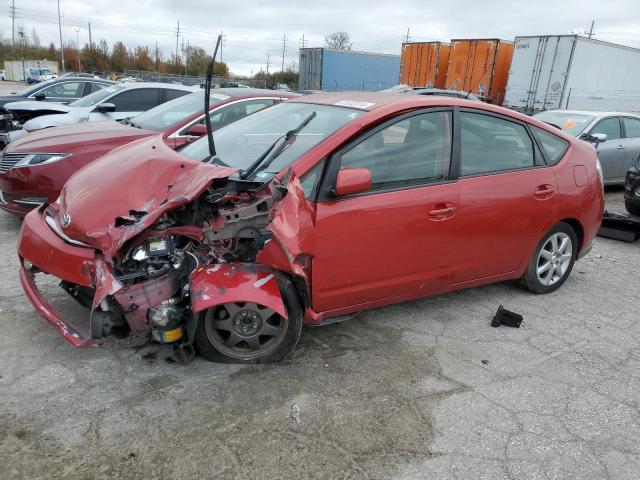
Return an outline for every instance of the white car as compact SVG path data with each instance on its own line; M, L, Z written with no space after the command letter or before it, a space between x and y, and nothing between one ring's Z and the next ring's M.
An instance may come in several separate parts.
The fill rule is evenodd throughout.
M6 80L5 75L6 77L6 73L5 70L0 70L0 79L1 81L5 81Z
M66 105L33 101L13 102L5 104L4 108L10 111L33 111L35 115L40 111L46 114L32 118L22 125L22 129L11 131L5 140L6 144L31 132L45 128L69 125L77 123L110 120L122 120L150 109L165 102L193 92L200 89L198 88L161 83L132 83L112 85Z

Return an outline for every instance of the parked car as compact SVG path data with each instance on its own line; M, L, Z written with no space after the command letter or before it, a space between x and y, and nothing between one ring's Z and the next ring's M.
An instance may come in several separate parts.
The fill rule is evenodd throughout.
M32 85L19 92L0 96L0 127L0 133L17 129L20 124L29 119L32 114L31 111L26 112L16 111L16 117L3 106L8 103L26 100L52 102L69 103L115 83L107 80L73 77L61 77ZM46 112L47 105L37 103L40 112ZM0 137L0 149L6 141Z
M629 169L626 174L624 194L625 206L626 210L631 214L640 216L640 153Z
M2 81L6 81L6 74L5 70L0 70L0 80Z
M257 363L281 360L297 343L303 323L319 326L367 309L492 282L519 279L526 288L538 294L553 292L565 282L576 260L588 252L604 214L603 185L594 147L535 119L495 106L461 99L358 92L338 92L298 97L255 113L214 132L211 144L206 136L175 152L156 136L136 141L110 153L70 177L57 200L26 215L19 237L20 276L24 291L39 313L73 345L86 346L115 331L151 336L159 342L174 343L182 358L190 358L193 343L206 359L230 362ZM43 272L63 280L61 286L91 311L88 329L62 318L39 292L34 279Z
M599 112L568 110L549 110L535 114L534 118L550 124L575 137L591 142L594 134L605 134L607 139L598 145L598 155L602 168L606 185L619 185L624 184L627 171L640 152L640 116L628 113L618 112Z
M91 122L107 120L122 120L148 110L165 102L195 92L195 88L161 83L138 83L136 84L113 84L67 105L59 104L48 104L43 107L42 103L30 101L6 103L4 107L21 120L29 118L21 124L21 129L10 132L6 140L7 144L31 132L52 127L67 125L83 122Z
M30 67L25 70L25 75L27 83L30 84L37 83L57 78L57 73L49 68L41 67Z
M74 172L110 151L135 140L157 134L169 148L177 149L205 133L203 106L204 102L204 92L200 91L170 101L122 122L111 121L86 123L41 130L11 143L0 155L0 209L21 217L43 202L53 202L58 196L63 185ZM234 88L216 90L211 96L210 107L212 128L215 129L294 95L268 90Z

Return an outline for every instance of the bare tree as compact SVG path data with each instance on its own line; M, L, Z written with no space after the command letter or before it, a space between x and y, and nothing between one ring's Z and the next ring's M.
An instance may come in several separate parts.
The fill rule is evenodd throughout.
M41 47L41 43L39 37L35 28L34 29L33 27L31 35L34 48L39 48Z
M325 43L327 48L337 50L351 50L352 44L350 40L350 36L347 32L341 31L337 31L325 36Z

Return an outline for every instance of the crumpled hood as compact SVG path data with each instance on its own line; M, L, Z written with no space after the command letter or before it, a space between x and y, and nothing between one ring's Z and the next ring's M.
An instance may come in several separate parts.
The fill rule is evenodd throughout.
M155 132L136 128L113 121L102 121L104 122L82 123L44 129L36 131L9 144L6 152L34 152L51 151L66 152L65 147L71 144L80 144L84 145L122 138L124 142L151 135Z
M102 251L105 256L112 257L125 242L155 222L164 212L189 203L203 192L213 180L227 178L238 170L198 162L187 158L166 147L162 140L155 136L133 142L123 148L115 150L83 168L71 177L61 191L58 220L66 213L70 216L70 224L62 230L71 238L89 244Z

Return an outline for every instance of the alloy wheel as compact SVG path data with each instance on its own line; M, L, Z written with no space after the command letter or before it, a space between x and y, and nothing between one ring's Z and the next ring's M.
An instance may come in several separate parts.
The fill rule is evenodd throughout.
M571 238L565 232L558 232L549 237L541 249L538 255L536 272L538 280L543 286L551 286L555 284L563 278L567 272L571 264L573 253L573 247Z

